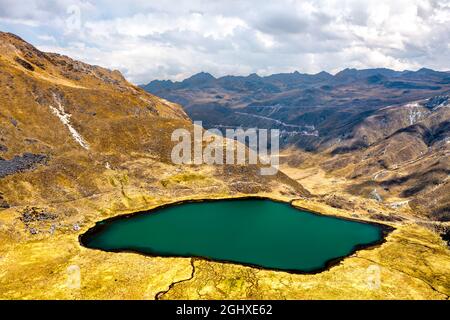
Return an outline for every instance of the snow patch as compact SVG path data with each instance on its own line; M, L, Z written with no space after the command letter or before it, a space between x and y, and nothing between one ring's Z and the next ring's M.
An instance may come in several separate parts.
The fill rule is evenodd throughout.
M88 144L70 123L70 120L71 114L65 112L64 107L61 102L59 98L54 94L53 93L54 100L56 103L57 107L55 107L51 105L49 106L52 111L69 130L72 136L76 142L80 144L80 146L87 150L89 149L89 145Z
M419 108L418 110L419 104L417 103L411 103L406 106L410 108L409 113L409 121L410 125L414 125L416 123L422 118L423 114L420 110Z
M370 193L370 197L377 201L378 202L382 202L383 200L382 198L377 191L377 189L375 189Z

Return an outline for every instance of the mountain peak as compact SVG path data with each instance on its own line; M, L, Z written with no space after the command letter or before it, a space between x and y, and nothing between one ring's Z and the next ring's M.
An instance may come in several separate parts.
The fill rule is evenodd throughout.
M440 73L441 72L437 71L427 68L424 67L416 71L416 73L426 75L431 75Z
M314 74L314 77L322 79L330 79L334 76L333 75L325 71L321 71L321 72Z
M197 73L186 79L183 81L190 81L188 82L195 81L211 81L217 79L209 73L207 72L202 72L204 71Z
M75 60L63 55L55 53L42 52L35 47L18 36L11 33L0 32L0 48L1 56L5 62L18 69L26 72L31 76L56 84L62 84L73 87L87 87L101 83L107 86L121 87L122 90L130 89L130 85L119 71L116 70L112 71L108 69Z
M249 79L260 79L261 77L256 73L252 73L246 77Z

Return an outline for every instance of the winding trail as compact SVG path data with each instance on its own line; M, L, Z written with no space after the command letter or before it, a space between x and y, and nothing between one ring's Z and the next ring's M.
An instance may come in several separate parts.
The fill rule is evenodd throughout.
M266 120L272 121L280 125L287 127L297 128L304 129L307 127L303 126L302 126L290 124L285 123L279 120L264 116L241 112L236 111L234 113L242 115L249 116L261 119Z
M180 280L173 282L169 285L168 289L163 291L158 292L155 296L155 300L161 300L162 296L169 292L175 285L180 283L189 281L193 279L195 275L195 266L194 261L195 263L195 258L191 258L190 261L191 267L192 265L192 270L191 274L189 278Z

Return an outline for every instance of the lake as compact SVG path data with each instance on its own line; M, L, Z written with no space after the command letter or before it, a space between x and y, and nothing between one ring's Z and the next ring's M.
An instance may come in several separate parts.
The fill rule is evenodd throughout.
M262 199L237 199L175 204L145 212L102 221L79 238L85 247L110 251L130 251L155 256L200 257L216 261L255 266L262 268L304 273L320 271L342 258L349 255L359 248L377 243L383 240L383 228L379 225L371 224L316 214L294 208L291 204Z

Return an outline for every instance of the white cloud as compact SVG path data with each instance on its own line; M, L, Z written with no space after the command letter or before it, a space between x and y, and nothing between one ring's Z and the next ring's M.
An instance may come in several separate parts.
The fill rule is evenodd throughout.
M10 0L0 0L0 16L0 28L15 31L25 38L30 35L31 41L40 48L63 53L84 61L120 70L133 82L144 83L156 78L182 79L200 71L208 71L218 76L226 74L246 74L254 72L265 74L298 70L302 72L337 71L347 67L387 67L397 69L415 69L423 66L443 70L450 69L448 58L450 54L450 2L446 0L339 0L283 0L267 3L255 0L239 1L208 1L204 0L158 1L133 0L114 3L110 1L63 0L18 2ZM74 12L67 9L75 5L80 9L80 28L68 28L74 25Z

